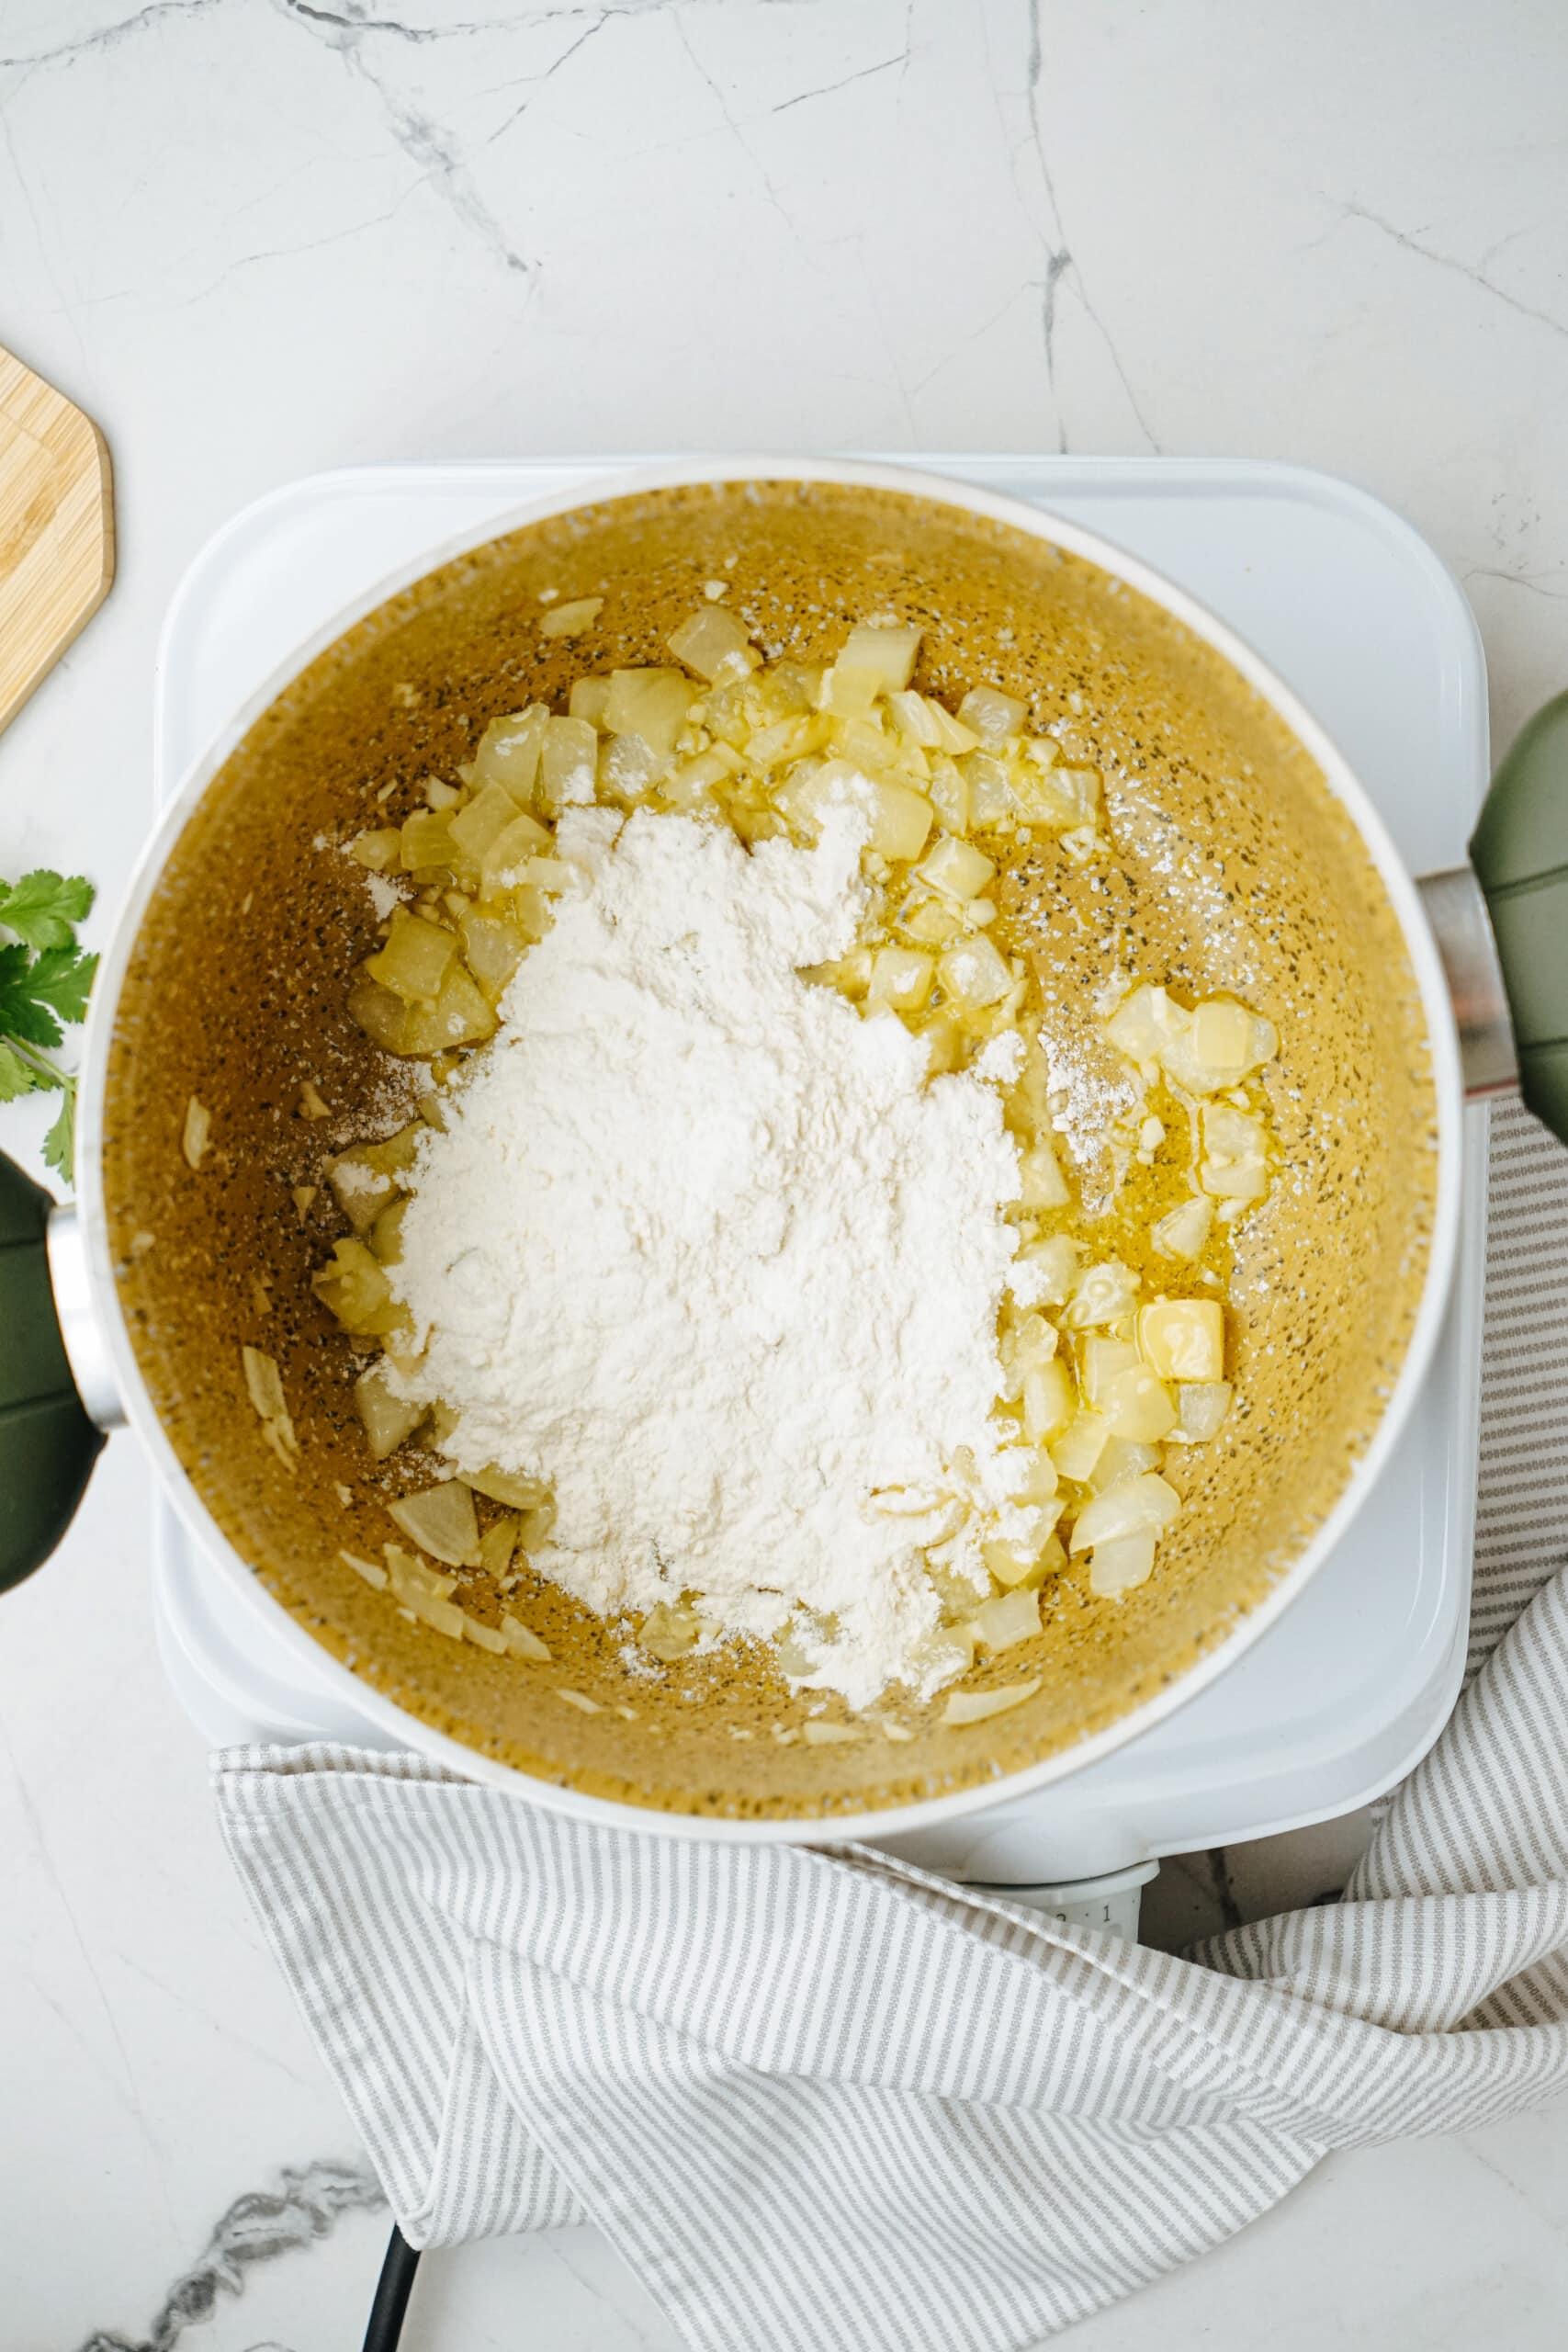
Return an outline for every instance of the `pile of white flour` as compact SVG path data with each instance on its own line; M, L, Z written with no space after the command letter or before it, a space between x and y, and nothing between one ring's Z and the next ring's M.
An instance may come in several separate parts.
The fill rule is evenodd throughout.
M1015 1239L1000 1211L1020 1185L996 1091L974 1075L926 1078L926 1048L891 1014L866 1021L832 989L802 982L795 970L845 952L863 910L860 819L835 812L814 850L771 840L749 854L725 825L592 809L563 818L556 854L581 867L581 887L518 968L494 1039L466 1065L446 1130L422 1142L393 1283L428 1341L408 1393L446 1401L457 1419L445 1451L464 1470L495 1464L547 1477L558 1502L554 1536L535 1565L602 1613L640 1612L687 1591L725 1632L773 1634L802 1607L829 1627L814 1644L812 1681L862 1705L902 1676L938 1611L906 1520L872 1505L878 1491L942 1487L959 1448L990 1459L989 1414L999 1386L995 1326Z

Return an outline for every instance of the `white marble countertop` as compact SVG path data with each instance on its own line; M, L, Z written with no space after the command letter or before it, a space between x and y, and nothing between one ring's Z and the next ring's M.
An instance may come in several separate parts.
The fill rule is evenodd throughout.
M1269 12L1233 0L618 0L552 8L486 0L6 0L0 10L0 337L99 418L116 454L121 557L111 601L0 744L0 872L44 861L88 870L111 903L148 823L150 673L162 611L206 535L256 492L304 472L366 458L738 446L1273 455L1346 473L1407 514L1462 578L1486 637L1497 741L1568 676L1568 152L1562 120L1568 21L1549 0L1337 0ZM386 2226L358 2179L352 2134L218 1850L198 1741L164 1688L147 1609L148 1476L130 1438L109 1452L62 1556L0 1611L0 1838L10 1878L0 1917L0 2102L6 2110L0 2335L18 2347L175 2342L164 2299L200 2317L204 2251L221 2216L234 2267L189 2346L331 2352L358 2340ZM1251 2346L1264 2319L1275 2352L1558 2346L1568 2297L1568 2114L1559 2108L1458 2141L1405 2144L1327 2163L1287 2205L1210 2260L1078 2332L1085 2352ZM605 2246L586 2230L427 2260L404 2341L423 2352L532 2346L607 2352L674 2341ZM1337 1886L1362 1828L1353 1822L1167 1868L1145 1911L1150 1937L1175 1943L1213 1919L1217 1884L1249 1917ZM6 1115L11 1148L37 1141L24 1107Z

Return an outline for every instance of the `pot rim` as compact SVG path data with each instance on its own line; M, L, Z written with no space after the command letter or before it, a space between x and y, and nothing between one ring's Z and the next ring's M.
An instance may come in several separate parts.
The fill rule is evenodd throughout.
M129 1421L151 1453L163 1487L202 1554L289 1651L336 1685L344 1702L379 1729L454 1770L599 1826L740 1843L879 1841L1033 1795L1100 1760L1156 1726L1210 1686L1280 1619L1308 1585L1359 1510L1404 1427L1438 1340L1457 1256L1461 1199L1462 1087L1457 1029L1443 969L1414 882L1349 762L1300 699L1246 640L1182 587L1098 535L1028 503L949 477L878 461L761 456L679 459L636 467L488 519L442 542L389 575L317 629L273 672L186 770L141 851L101 963L89 1010L79 1082L76 1180L94 1307ZM1438 1178L1427 1272L1406 1353L1373 1434L1332 1510L1276 1586L1173 1683L1087 1739L997 1780L897 1806L841 1815L739 1819L671 1812L604 1797L536 1776L467 1746L400 1707L318 1644L272 1594L216 1524L174 1450L141 1377L110 1263L102 1180L103 1108L110 1038L129 956L166 858L223 763L280 693L340 637L387 601L455 559L520 528L591 505L656 490L748 481L793 481L888 491L985 516L1082 557L1149 598L1213 648L1248 681L1313 757L1359 832L1395 912L1421 993L1437 1102Z

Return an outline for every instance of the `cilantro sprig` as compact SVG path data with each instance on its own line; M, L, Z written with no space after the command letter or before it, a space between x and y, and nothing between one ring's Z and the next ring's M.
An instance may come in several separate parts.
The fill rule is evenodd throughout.
M59 1114L43 1141L46 1165L69 1180L72 1165L76 1080L51 1057L63 1040L64 1024L81 1022L98 958L78 948L75 929L93 904L93 887L81 876L64 877L50 869L29 872L14 885L0 881L0 933L12 934L0 942L0 1103L37 1091L56 1091L62 1097Z

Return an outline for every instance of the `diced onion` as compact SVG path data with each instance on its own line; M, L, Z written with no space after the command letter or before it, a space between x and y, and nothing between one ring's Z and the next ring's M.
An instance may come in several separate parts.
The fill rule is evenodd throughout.
M1089 767L1061 764L1042 765L1036 746L1031 746L1031 761L1022 766L1013 787L1026 814L1051 824L1066 833L1092 829L1098 814L1101 791L1099 772Z
M1206 1193L1246 1203L1261 1197L1268 1188L1266 1137L1261 1119L1226 1103L1205 1102L1202 1120L1204 1155L1199 1176Z
M515 1510L526 1510L536 1508L547 1498L549 1489L546 1482L525 1474L509 1472L495 1465L488 1465L477 1471L461 1471L457 1475L462 1484L479 1494Z
M539 622L540 635L547 639L565 638L579 635L591 627L603 608L604 599L601 596L579 599L558 605L547 611Z
M519 1521L514 1513L506 1513L491 1522L480 1535L479 1545L479 1566L492 1580L498 1583L507 1577L516 1547L519 1534Z
M552 810L592 802L597 775L598 740L595 729L585 719L554 716L547 720L543 734L538 792L545 805Z
M1072 1197L1050 1140L1040 1136L1020 1158L1021 1186L1019 1203L1026 1210L1038 1211L1066 1206Z
M383 1461L403 1443L425 1417L427 1406L393 1394L386 1368L378 1363L361 1374L355 1384L355 1401L374 1460Z
M964 758L962 764L969 797L971 828L977 831L990 831L1010 824L1021 810L1014 785L1014 771L992 755L977 752Z
M780 805L792 820L815 833L829 808L845 806L865 814L870 829L869 847L886 858L906 860L918 856L930 832L934 812L923 794L885 778L872 778L846 759L825 761L808 775L798 771L779 797Z
M397 829L378 828L366 830L353 838L347 845L347 854L370 873L384 873L400 863L400 833Z
M892 945L876 949L873 955L871 980L867 994L869 1002L885 1004L900 1012L919 1011L930 998L933 975L933 958L919 950Z
M479 1564L479 1532L472 1497L468 1487L457 1479L448 1479L423 1491L402 1497L388 1505L389 1512L404 1533L437 1560L454 1567Z
M695 1611L684 1602L659 1603L643 1620L638 1631L639 1645L664 1663L673 1663L690 1654L701 1637L701 1622Z
M678 808L686 809L699 803L727 780L739 762L728 744L716 743L680 765L673 774L665 777L661 786L665 797Z
M551 1654L547 1645L523 1623L511 1614L503 1614L501 1623L501 1630L508 1649L514 1655L536 1663L548 1662Z
M945 835L935 843L917 869L920 878L950 899L964 901L974 899L985 888L996 872L995 863L969 842Z
M885 777L877 780L871 847L886 858L908 861L918 856L924 846L934 822L934 812L924 794Z
M880 712L872 710L852 715L817 714L817 724L839 754L874 776L909 772L914 763L903 748L886 731Z
M1152 1247L1160 1254L1181 1259L1194 1259L1201 1253L1213 1225L1213 1209L1212 1201L1203 1195L1192 1195L1162 1216L1149 1233Z
M1145 1364L1134 1364L1117 1374L1098 1400L1116 1438L1150 1444L1166 1437L1177 1422L1177 1408L1165 1381Z
M897 690L888 695L889 708L898 732L911 744L923 750L942 748L942 737L931 704L919 694L910 690Z
M577 872L570 862L551 857L534 856L529 858L522 870L522 878L526 885L549 896L564 896L572 889Z
M1086 1329L1122 1322L1134 1312L1137 1300L1138 1284L1135 1275L1122 1262L1110 1260L1086 1268L1078 1278L1061 1319L1073 1329Z
M1015 1367L1043 1366L1056 1358L1059 1343L1055 1329L1044 1316L1037 1311L1022 1315L1006 1335L1002 1344L1003 1361Z
M988 1690L958 1690L949 1693L940 1719L943 1724L955 1727L968 1725L993 1718L1024 1703L1041 1689L1042 1678L1036 1677L1024 1681Z
M465 1638L494 1655L505 1655L508 1645L504 1635L499 1628L491 1626L465 1612L463 1622L463 1634Z
M457 941L452 931L400 906L393 911L386 944L366 961L365 969L381 986L407 1002L432 1002L438 998L442 985L457 952Z
M1013 984L1012 975L1005 960L983 933L956 943L939 959L935 975L949 1000L969 1010L981 1009L996 1002L1008 994Z
M863 625L852 628L843 650L823 683L826 707L852 712L867 707L876 696L907 689L915 666L921 632L914 628L883 628Z
M968 1625L942 1625L921 1640L910 1661L911 1672L930 1688L950 1680L973 1664L976 1638Z
M821 749L830 741L830 723L818 713L790 717L752 735L747 744L747 757L752 765L763 770L792 763Z
M405 1551L401 1546L388 1542L382 1548L391 1588L397 1598L412 1605L418 1602L447 1600L456 1589L456 1577L441 1574L425 1561Z
M1074 1555L1102 1544L1147 1530L1157 1533L1179 1512L1179 1498L1173 1488L1159 1475L1151 1473L1117 1487L1088 1502L1075 1520L1069 1538L1069 1549Z
M511 791L499 783L486 783L473 798L453 815L448 822L451 838L468 860L480 864L492 842L516 820L520 812ZM542 828L536 829L541 838L547 838Z
M1037 1635L1041 1628L1039 1598L1035 1591L1021 1586L987 1600L968 1619L979 1645L996 1653Z
M1010 1590L1021 1586L1033 1590L1065 1566L1066 1555L1059 1537L1053 1532L1038 1545L994 1538L982 1544L982 1556L994 1581ZM1057 1501L1041 1516L1055 1520L1062 1507Z
M1110 1043L1145 1070L1157 1064L1176 1085L1195 1095L1207 1096L1228 1088L1278 1052L1278 1036L1271 1024L1229 998L1207 999L1190 1012L1174 1001L1166 989L1145 983L1133 989L1105 1027Z
M941 823L950 835L962 835L967 831L970 820L970 800L967 782L962 772L950 757L939 756L930 760L927 790Z
M961 724L966 725L987 745L998 744L1020 732L1027 715L1026 705L1018 698L987 686L980 686L968 691L959 703L956 715Z
M1000 1538L989 1538L981 1544L982 1555L991 1577L1006 1590L1037 1588L1043 1580L1044 1569L1043 1549Z
M392 1297L386 1272L363 1241L342 1238L334 1243L332 1261L314 1274L311 1285L316 1295L344 1329L361 1336L382 1337L392 1333L404 1318L404 1311Z
M609 680L600 677L591 677L574 681L569 693L568 710L570 716L585 719L598 729L604 729L610 691Z
M1092 1331L1083 1341L1081 1353L1083 1385L1089 1404L1101 1408L1113 1381L1122 1373L1138 1367L1143 1361L1134 1341Z
M745 629L735 615L711 605L692 614L672 631L666 641L670 650L684 665L712 684L744 675L756 661Z
M1089 1589L1099 1597L1115 1597L1145 1582L1152 1572L1156 1550L1156 1534L1145 1529L1122 1537L1100 1542L1091 1551L1089 1562Z
M1090 1479L1102 1452L1111 1434L1109 1423L1099 1413L1085 1411L1078 1413L1061 1436L1050 1445L1051 1459L1060 1476L1080 1484Z
M413 1594L404 1604L412 1616L452 1640L462 1641L466 1623L463 1611L452 1601Z
M182 1153L192 1171L198 1170L207 1148L211 1125L211 1113L193 1093L187 1100L182 1133Z
M481 1042L492 1034L496 1025L495 1015L465 967L456 959L448 971L434 1007L419 1009L410 1032L416 1051L430 1055L451 1050L465 1044Z
M955 758L964 756L977 748L978 737L934 697L924 697L928 712L937 735L937 745L943 753Z
M522 884L528 863L549 851L553 839L546 828L525 811L514 811L510 820L491 838L480 856L480 899L494 899Z
M339 1201L339 1207L355 1232L367 1232L399 1190L389 1175L367 1165L364 1155L356 1150L345 1153L327 1166L327 1182Z
M448 866L460 855L452 841L448 815L427 810L417 810L406 820L400 831L400 861L403 871L412 873Z
M1159 1379L1188 1383L1213 1383L1224 1378L1224 1314L1219 1301L1207 1299L1159 1300L1139 1309L1137 1319L1137 1346L1147 1366Z
M476 980L492 1001L500 1001L529 943L521 930L505 917L484 915L470 908L460 920L463 958Z
M908 909L902 919L902 927L908 938L922 945L946 947L963 930L963 916L957 904L932 896Z
M549 712L544 704L533 704L522 711L493 719L482 733L473 764L473 780L481 787L493 784L502 786L518 807L525 807L533 796Z
M1161 1456L1156 1442L1137 1441L1114 1433L1107 1442L1095 1466L1090 1482L1095 1493L1103 1493L1133 1478L1159 1468Z
M265 1421L287 1417L288 1410L278 1366L273 1357L246 1344L241 1349L245 1381L251 1403L259 1419Z
M1032 1446L1053 1438L1065 1430L1074 1414L1076 1397L1072 1381L1066 1366L1058 1360L1033 1368L1025 1377L1023 1391L1025 1433Z
M381 1590L387 1589L389 1582L387 1571L379 1566L346 1550L339 1550L338 1557L368 1585L374 1589Z
M679 671L657 668L615 670L612 673L602 723L615 735L638 737L657 753L671 754L685 724L694 693L688 679ZM726 619L728 616L714 614L713 618Z
M1229 1383L1221 1381L1206 1383L1184 1383L1178 1389L1179 1422L1171 1435L1174 1441L1190 1443L1206 1442L1218 1433L1230 1410L1234 1390Z
M1021 1251L1015 1264L1027 1273L1028 1280L1016 1285L1018 1295L1038 1304L1059 1305L1069 1297L1077 1280L1083 1253L1082 1246L1066 1235L1055 1234L1029 1244Z
M1193 1010L1192 1046L1198 1060L1222 1075L1224 1083L1233 1084L1277 1054L1279 1040L1273 1025L1232 999L1219 998L1201 1002Z
M1060 1381L1064 1377L1058 1365L1035 1366L1024 1374L1021 1393L1024 1435L1032 1445L1040 1443L1061 1423L1063 1413ZM1058 1379L1054 1383L1052 1374L1058 1374Z

